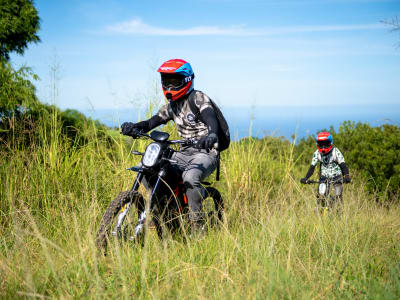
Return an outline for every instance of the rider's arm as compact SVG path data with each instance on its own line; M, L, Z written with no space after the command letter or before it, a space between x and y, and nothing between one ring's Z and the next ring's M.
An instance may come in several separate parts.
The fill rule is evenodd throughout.
M143 132L147 132L156 127L162 124L166 124L171 118L168 113L167 106L168 105L163 105L165 106L161 107L157 114L151 117L150 119L136 123L128 122L121 124L121 133L125 135L132 136L136 136L136 132L134 131L138 130Z
M343 162L339 164L340 169L341 167L342 175L344 176L348 176L349 174L349 170L345 162Z
M342 173L343 177L345 177L349 178L349 170L345 162L344 157L340 150L339 149L335 147L334 150L335 152L336 150L337 163L338 163ZM349 182L348 180L347 182Z
M202 121L207 125L209 134L213 133L216 135L218 135L218 124L217 117L215 112L212 108L208 107L207 107L200 112L201 118Z
M146 132L147 132L156 127L162 124L163 124L167 123L158 115L154 115L154 116L147 120L139 122L136 124L138 125Z
M313 156L310 167L309 168L305 177L305 180L307 180L312 176L316 166L318 164L319 160L319 154L318 150L316 150L313 155Z
M201 121L207 125L208 129L208 133L209 135L213 133L216 136L218 136L218 129L219 127L217 117L210 99L206 94L200 91L196 91L195 98L195 104L199 110L200 112L200 117Z
M165 105L159 109L158 113L150 118L150 119L136 123L134 127L139 129L145 132L147 132L160 125L165 124L170 120L171 120L171 117L168 111L168 107L169 106Z
M170 120L172 119L168 111L168 105L166 104L161 107L156 115L152 116L150 119L137 123L145 132L147 132L160 125L165 124Z
M315 169L315 165L310 165L310 166L305 177L307 180L311 177Z

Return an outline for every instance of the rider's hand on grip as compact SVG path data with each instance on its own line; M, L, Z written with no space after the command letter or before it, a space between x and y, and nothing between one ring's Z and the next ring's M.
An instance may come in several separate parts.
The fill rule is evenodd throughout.
M216 134L212 133L207 136L202 137L197 143L196 146L196 148L200 149L204 149L208 150L213 148L214 146L214 144L218 143L218 138Z
M346 183L350 183L351 181L350 175L345 175L343 179L343 182Z
M140 124L144 122L135 123L129 122L124 122L121 126L121 133L124 135L130 136L134 138L137 138L139 133L141 133L144 129L142 125Z
M121 126L121 132L123 135L127 135L130 136L132 132L135 127L135 123L129 122L124 122Z
M306 178L301 178L300 181L302 184L307 184L308 179Z

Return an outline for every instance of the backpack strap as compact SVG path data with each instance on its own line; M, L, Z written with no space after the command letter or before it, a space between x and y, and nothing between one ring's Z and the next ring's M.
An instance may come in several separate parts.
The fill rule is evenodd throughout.
M169 115L172 120L174 116L174 115L171 102L168 102L167 108L168 112Z
M196 106L195 101L196 91L194 90L189 94L188 99L190 109L195 116L195 120L201 119L200 118L200 111L198 107Z
M189 103L189 106L192 112L195 116L195 120L199 120L201 117L200 111L198 107L196 106L195 101L196 92L194 89L189 95L188 99ZM216 177L216 181L219 181L220 177L220 160L221 160L220 156L220 152L218 150L217 159Z
M220 153L218 150L217 159L217 164L216 177L216 181L219 181L220 177Z

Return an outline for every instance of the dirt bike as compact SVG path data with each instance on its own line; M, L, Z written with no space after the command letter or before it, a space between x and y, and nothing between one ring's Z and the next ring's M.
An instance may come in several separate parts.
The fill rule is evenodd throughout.
M317 181L311 180L307 180L305 184L319 184L318 190L317 201L318 206L324 214L330 209L335 208L333 207L339 208L343 206L343 201L342 196L331 195L332 186L335 186L336 183L347 183L349 182L344 182L342 176L331 178L323 178Z
M178 162L171 158L176 150L172 148L173 144L182 147L195 146L197 140L169 140L169 134L165 132L153 131L149 134L137 131L134 138L143 137L153 140L146 148L145 152L132 151L133 154L142 156L141 164L127 169L138 173L131 189L120 193L111 203L104 214L100 224L96 239L97 246L104 249L112 237L121 241L139 241L143 243L150 219L157 232L158 236L162 238L164 228L174 233L181 229L183 224L187 223L189 208L182 179L182 173L173 165ZM219 191L206 182L201 182L205 188L205 195L202 204L207 226L223 221L224 202ZM139 192L139 187L144 177L152 187L148 201Z

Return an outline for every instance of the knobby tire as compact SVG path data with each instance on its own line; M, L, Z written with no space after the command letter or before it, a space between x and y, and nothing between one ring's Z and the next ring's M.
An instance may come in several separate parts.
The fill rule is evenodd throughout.
M212 198L214 203L214 207L216 214L217 219L219 222L223 222L223 217L224 205L222 197L220 193L216 188L212 187L206 187L206 197L210 197Z
M119 194L111 203L104 214L102 218L96 238L96 245L98 249L104 250L107 246L108 240L110 236L111 226L115 217L118 215L124 205L132 200L132 205L142 197L138 192L128 191L124 191Z

